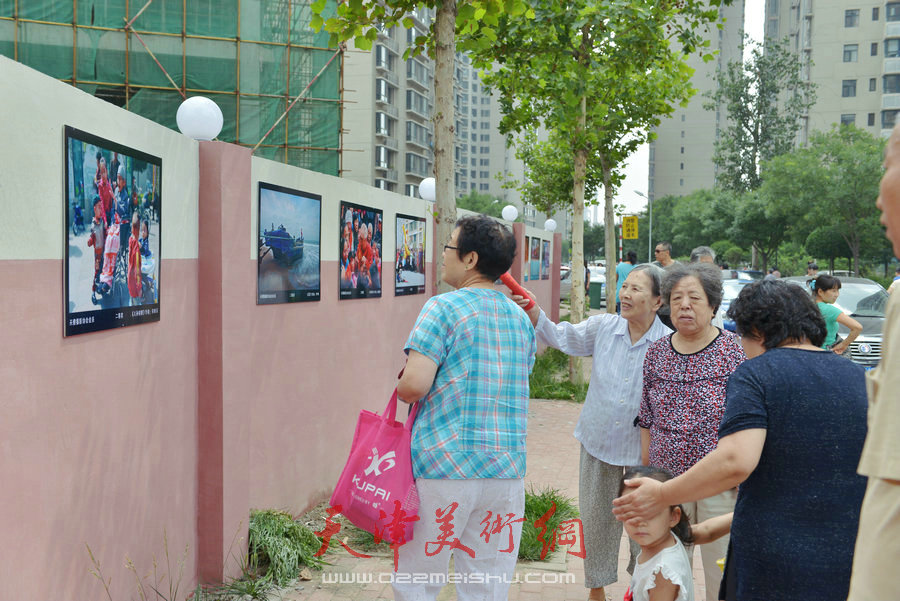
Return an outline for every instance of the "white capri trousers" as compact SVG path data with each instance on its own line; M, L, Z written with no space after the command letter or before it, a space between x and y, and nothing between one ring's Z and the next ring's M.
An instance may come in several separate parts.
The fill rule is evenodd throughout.
M454 559L455 573L450 581L455 583L458 601L505 601L514 576L522 527L521 520L524 516L524 479L421 479L416 481L420 501L419 512L420 521L415 522L413 540L399 547L397 568L392 585L395 601L433 601L448 581L446 577L451 553ZM447 526L437 520L438 514L445 516L451 503L457 503L452 520L453 534L445 539L449 543L458 538L460 544L474 551L474 558L462 549L451 549L450 543L442 547L437 541ZM499 513L503 523L498 532L482 536L483 530L495 524Z

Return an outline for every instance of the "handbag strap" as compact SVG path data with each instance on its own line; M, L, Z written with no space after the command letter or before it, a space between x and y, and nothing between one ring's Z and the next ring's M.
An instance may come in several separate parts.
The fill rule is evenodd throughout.
M398 399L397 392L396 387L382 415L383 421L390 422L396 422L396 417L397 403ZM412 404L409 414L405 423L405 428L411 431L419 406L419 402L417 402Z

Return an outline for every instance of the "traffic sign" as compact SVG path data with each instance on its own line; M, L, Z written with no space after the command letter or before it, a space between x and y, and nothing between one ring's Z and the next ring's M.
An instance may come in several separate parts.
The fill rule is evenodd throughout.
M638 239L638 216L624 216L622 224L623 238L626 239Z

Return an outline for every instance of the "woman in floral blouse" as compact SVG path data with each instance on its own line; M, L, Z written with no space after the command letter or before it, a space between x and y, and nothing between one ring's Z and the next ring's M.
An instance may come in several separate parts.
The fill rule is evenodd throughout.
M675 333L660 339L650 346L644 359L643 392L640 412L637 422L641 429L643 463L667 469L676 476L686 471L716 447L718 428L724 413L726 386L729 377L746 358L737 336L710 324L723 298L720 270L711 264L693 263L670 267L663 282L662 292L664 300L670 307ZM708 601L716 601L722 573L715 562L726 555L728 537L701 547ZM732 512L736 497L734 490L684 506L693 522Z

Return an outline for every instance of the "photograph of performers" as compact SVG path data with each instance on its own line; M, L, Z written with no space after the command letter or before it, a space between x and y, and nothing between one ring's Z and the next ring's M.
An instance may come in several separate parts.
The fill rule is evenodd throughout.
M530 246L531 237L526 236L522 254L523 260L523 268L522 273L523 281L529 281L529 276Z
M530 280L536 280L540 279L541 246L541 240L538 238L532 238L530 248Z
M540 276L541 281L549 279L550 275L550 241L542 241L541 267Z
M159 284L161 159L70 127L65 127L65 182L66 232L64 336L159 320Z
M395 287L395 296L414 294L425 294L425 233L426 219L422 217L416 217L398 214L396 220Z
M340 271L339 298L343 299L380 297L382 293L382 242L383 214L381 210L349 203L341 201L340 206L340 236L339 241Z
M320 258L321 196L261 182L259 186L258 278L257 304L271 304L320 300Z

